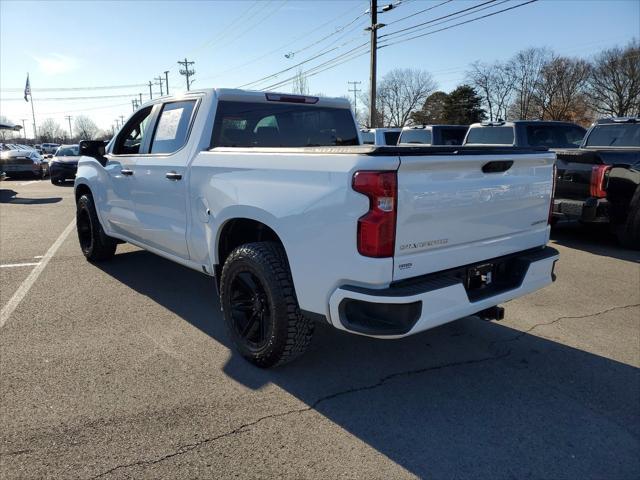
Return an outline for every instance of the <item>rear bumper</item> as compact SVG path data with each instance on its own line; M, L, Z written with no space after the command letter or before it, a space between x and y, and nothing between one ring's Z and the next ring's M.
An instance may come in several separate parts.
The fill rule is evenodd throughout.
M381 338L402 338L461 318L479 313L499 304L533 292L550 284L555 280L554 265L559 257L557 250L546 247L481 262L503 265L503 280L477 290L468 290L465 286L465 275L468 270L479 265L470 265L400 282L383 289L372 289L350 286L343 286L335 290L329 301L330 321L336 328L358 334Z
M554 199L553 212L553 217L562 220L577 220L590 223L605 223L609 222L609 202L605 199L591 197L585 200L559 199Z
M78 168L77 164L71 164L60 162L52 162L49 167L50 176L54 178L65 179L70 178L75 178Z

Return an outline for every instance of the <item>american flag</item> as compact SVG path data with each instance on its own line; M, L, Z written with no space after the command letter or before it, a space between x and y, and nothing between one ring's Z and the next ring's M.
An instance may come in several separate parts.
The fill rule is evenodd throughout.
M29 73L27 76L25 88L24 93L24 98L28 103L28 96L31 95L31 90L29 78Z

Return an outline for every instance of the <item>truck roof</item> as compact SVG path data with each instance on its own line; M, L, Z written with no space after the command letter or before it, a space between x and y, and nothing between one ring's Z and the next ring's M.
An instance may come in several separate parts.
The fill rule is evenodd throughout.
M573 126L578 125L572 122L566 121L542 120L516 120L510 121L499 120L495 121L485 121L471 124L469 128L487 127L498 126L506 126L525 125L540 126L538 125L560 126L564 125L569 126Z
M187 96L204 94L209 95L215 95L220 100L224 100L240 102L256 102L261 103L274 102L297 103L303 103L310 106L314 106L351 109L350 103L347 99L338 97L322 97L307 95L301 95L279 92L271 92L247 90L228 88L205 88L203 89L192 90L172 95L167 95L155 98L146 102L145 105L176 98L183 98Z

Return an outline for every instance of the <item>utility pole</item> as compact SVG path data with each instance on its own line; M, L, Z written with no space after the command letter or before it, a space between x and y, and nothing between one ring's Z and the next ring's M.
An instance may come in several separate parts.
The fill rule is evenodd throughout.
M70 140L73 136L71 124L71 120L72 116L68 115L64 117L67 119L69 124Z
M160 96L163 96L163 78L160 76L154 78L156 86L157 85L159 85L160 89Z
M169 95L169 88L168 75L169 71L164 71L165 76L166 94Z
M149 91L150 99L153 99L152 90L152 83L150 80L148 84L149 88Z
M136 106L136 99L132 99L131 101L132 105L132 109L134 113L135 112L137 104Z
M182 75L186 77L187 91L189 91L192 82L189 78L195 74L195 70L189 68L196 62L192 61L188 61L186 57L185 57L184 61L178 61L177 63L184 66L184 69L180 69L179 72Z
M142 93L139 93L139 103L141 106L143 102L142 97Z
M23 127L23 134L26 141L27 136L26 131L25 121L29 119L21 119Z
M371 24L369 28L371 37L370 44L370 77L369 100L369 127L376 127L376 121L377 117L376 112L376 91L377 55L377 0L370 0L370 12Z
M353 86L353 89L348 89L349 92L353 92L354 96L354 114L357 121L357 93L361 92L361 89L357 89L357 85L361 84L361 81L348 81L347 83Z
M124 117L125 116L121 115L119 117L121 121L121 126L125 125L124 124Z

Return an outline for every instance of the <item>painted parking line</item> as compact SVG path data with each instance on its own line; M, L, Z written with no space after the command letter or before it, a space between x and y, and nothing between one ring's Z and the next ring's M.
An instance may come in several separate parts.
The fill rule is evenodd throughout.
M11 315L25 297L44 269L73 229L75 225L75 218L64 230L44 255L42 261L36 265L25 280L21 284L17 290L0 311L0 329L4 326Z
M29 181L21 183L19 184L22 186L28 185L30 184L37 183L41 180L31 180L33 181Z
M0 268L14 268L19 267L34 266L39 265L40 262L27 262L29 263L24 263L8 264L0 265Z

